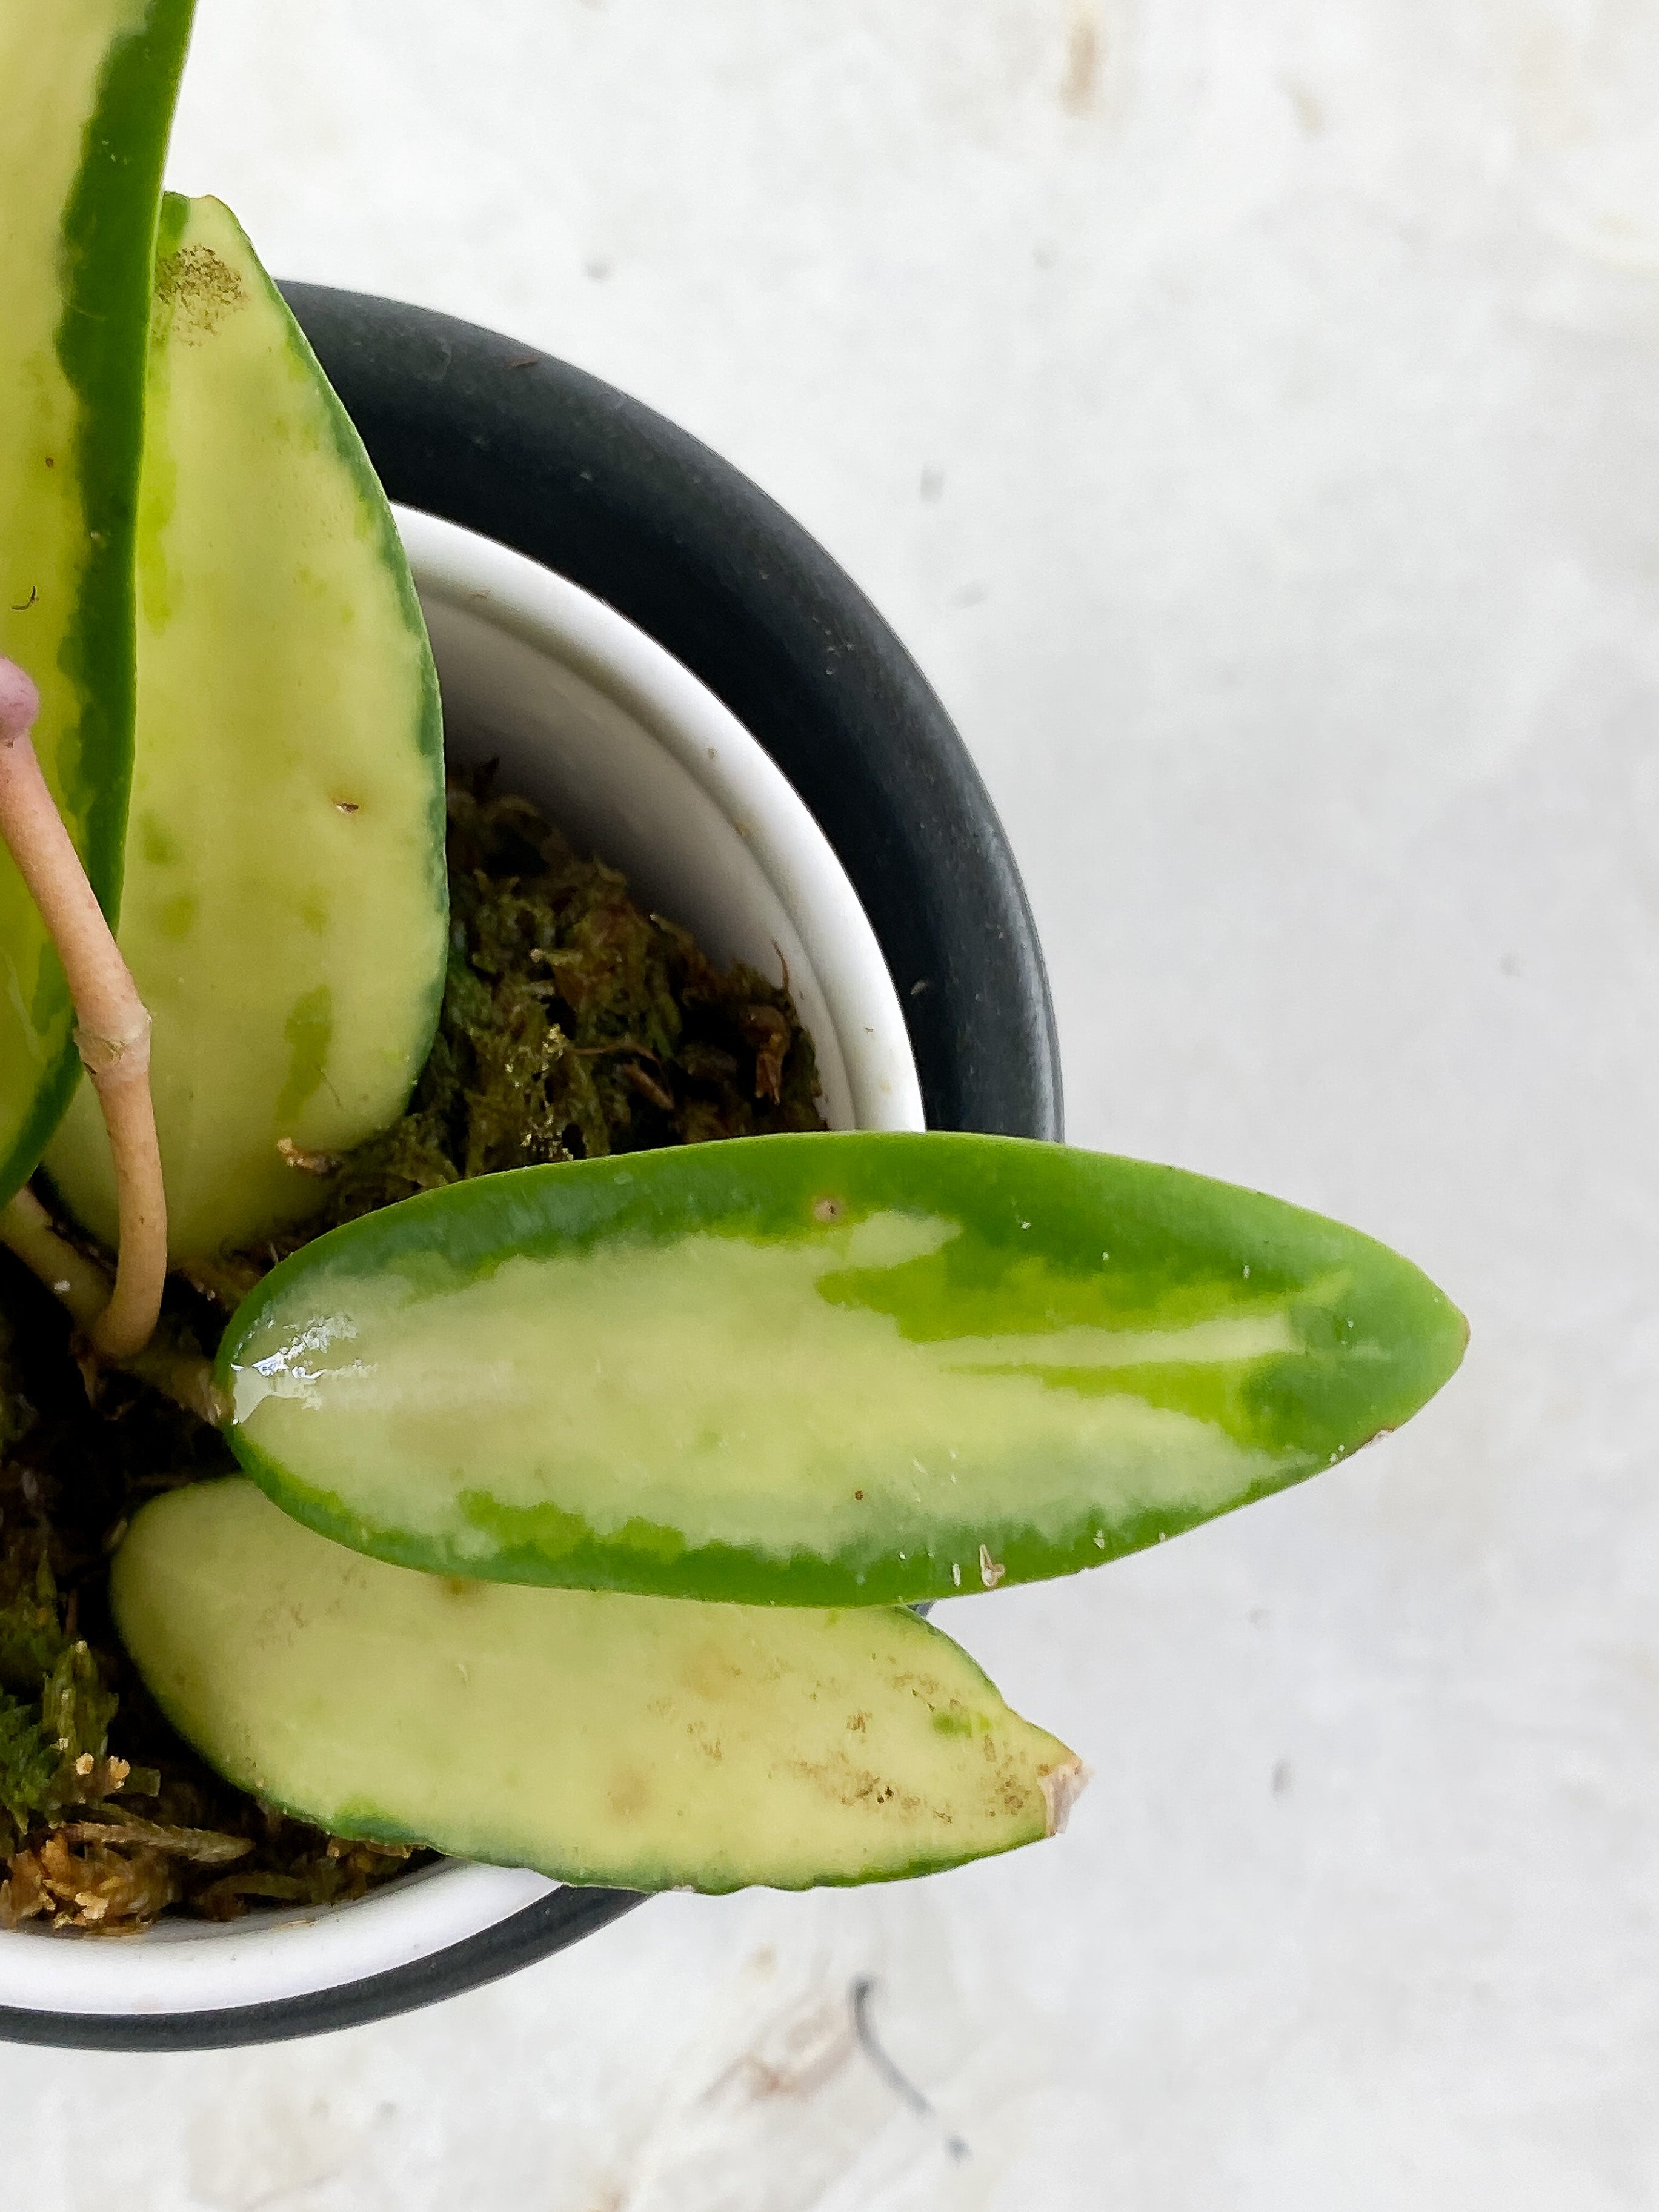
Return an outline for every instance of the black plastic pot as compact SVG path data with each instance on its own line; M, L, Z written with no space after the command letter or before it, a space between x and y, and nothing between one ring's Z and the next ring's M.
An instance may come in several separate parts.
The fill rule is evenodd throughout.
M1058 1139L1061 1134L1060 1069L1051 1006L1034 925L1012 857L983 786L949 718L902 646L844 572L774 502L698 441L611 386L509 338L410 305L295 283L283 291L359 430L392 500L455 522L526 555L603 599L663 645L711 689L769 752L818 820L865 906L903 1003L930 1126ZM222 2047L318 2033L406 2011L493 1980L565 1947L647 1900L630 1893L564 1887L483 1933L407 1966L279 2003L141 2017L56 2014L0 2007L0 2039L42 2045L149 2051Z

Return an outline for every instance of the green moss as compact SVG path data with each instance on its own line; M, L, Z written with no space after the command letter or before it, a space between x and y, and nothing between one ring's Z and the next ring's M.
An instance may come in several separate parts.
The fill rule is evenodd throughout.
M43 1534L26 1528L8 1535L0 1531L0 1686L9 1692L37 1697L65 1644L57 1589Z
M821 1128L816 1059L787 988L741 964L720 971L684 928L642 909L617 872L578 854L527 800L492 793L490 770L450 780L447 839L452 922L447 985L437 1038L405 1117L347 1158L336 1175L327 1211L276 1248L285 1253L319 1231L423 1189L508 1168L736 1136Z
M21 1836L52 1806L52 1785L62 1763L53 1743L41 1723L39 1705L0 1693L0 1805Z

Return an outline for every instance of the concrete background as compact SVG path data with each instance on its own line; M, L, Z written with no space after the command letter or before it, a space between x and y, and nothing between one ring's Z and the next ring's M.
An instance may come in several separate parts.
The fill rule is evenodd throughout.
M1463 1376L1413 1429L1303 1490L1083 1581L946 1609L1012 1699L1084 1749L1098 1777L1060 1844L890 1893L658 1902L575 1953L437 2012L300 2047L167 2060L7 2053L0 2076L5 2202L45 2212L402 2212L509 2203L545 2212L987 2212L1121 2206L1135 2212L1597 2212L1659 2203L1659 1638L1655 1485L1659 956L1659 9L1632 0L506 0L483 9L412 0L204 0L172 180L229 198L276 270L422 300L518 333L628 386L732 456L814 530L893 617L957 716L1013 836L1052 959L1075 1138L1257 1183L1358 1222L1410 1251L1466 1306L1476 1334ZM909 2111L850 2039L847 1992L865 1974L883 2042L937 2109Z

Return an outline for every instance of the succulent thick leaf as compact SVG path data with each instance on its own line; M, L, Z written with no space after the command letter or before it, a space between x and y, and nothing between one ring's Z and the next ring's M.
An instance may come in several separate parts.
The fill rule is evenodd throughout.
M0 651L27 670L42 694L35 748L101 901L112 914L118 896L134 734L133 562L152 259L162 163L191 15L191 0L0 0L0 75L6 118L0 137ZM31 1173L76 1080L72 1010L59 964L21 876L0 847L0 1203Z
M250 1484L234 1479L166 1493L138 1513L113 1565L110 1595L123 1642L168 1718L218 1771L260 1798L349 1837L428 1843L463 1856L535 1868L570 1882L726 1891L755 1882L784 1888L897 1878L1009 1849L1054 1832L1083 1778L1066 1747L1012 1714L976 1666L942 1633L902 1609L751 1608L450 1581L359 1559L282 1516Z
M403 1563L475 1577L814 1606L929 1598L1066 1572L1139 1547L1324 1468L1413 1414L1457 1367L1467 1333L1460 1315L1415 1267L1373 1241L1291 1206L1173 1170L1014 1139L945 1134L777 1136L501 1174L416 1198L327 1235L284 1262L244 1302L224 1337L218 1376L234 1408L228 1434L242 1464L289 1513L347 1544Z
M430 1044L442 987L447 936L441 732L436 680L423 623L392 514L362 447L300 331L231 213L218 202L167 197L159 239L138 545L138 717L119 941L154 1020L152 1079L175 1259L242 1243L314 1209L328 1187L291 1156L347 1150L398 1118ZM59 1193L84 1224L112 1243L117 1214L109 1150L95 1100L86 1089L73 1101L46 1159Z

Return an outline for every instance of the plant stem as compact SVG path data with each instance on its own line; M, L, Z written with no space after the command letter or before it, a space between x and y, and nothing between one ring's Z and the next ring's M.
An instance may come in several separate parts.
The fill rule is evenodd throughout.
M0 1212L0 1244L11 1251L60 1302L81 1331L89 1335L110 1302L111 1283L104 1270L58 1231L45 1207L29 1189L23 1188ZM205 1422L222 1427L228 1408L213 1380L211 1364L194 1346L178 1340L165 1322L142 1349L118 1363L123 1369Z
M76 1040L86 1072L95 1087L109 1136L118 1193L119 1241L114 1292L88 1331L94 1347L106 1358L123 1361L143 1349L156 1326L167 1266L166 1203L149 1077L150 1021L43 776L30 737L40 702L33 684L16 665L0 656L0 830L58 952L77 1017Z
M0 1213L0 1243L9 1249L64 1305L80 1330L88 1335L109 1304L112 1285L108 1276L97 1264L58 1233L44 1206L27 1187L15 1194Z

